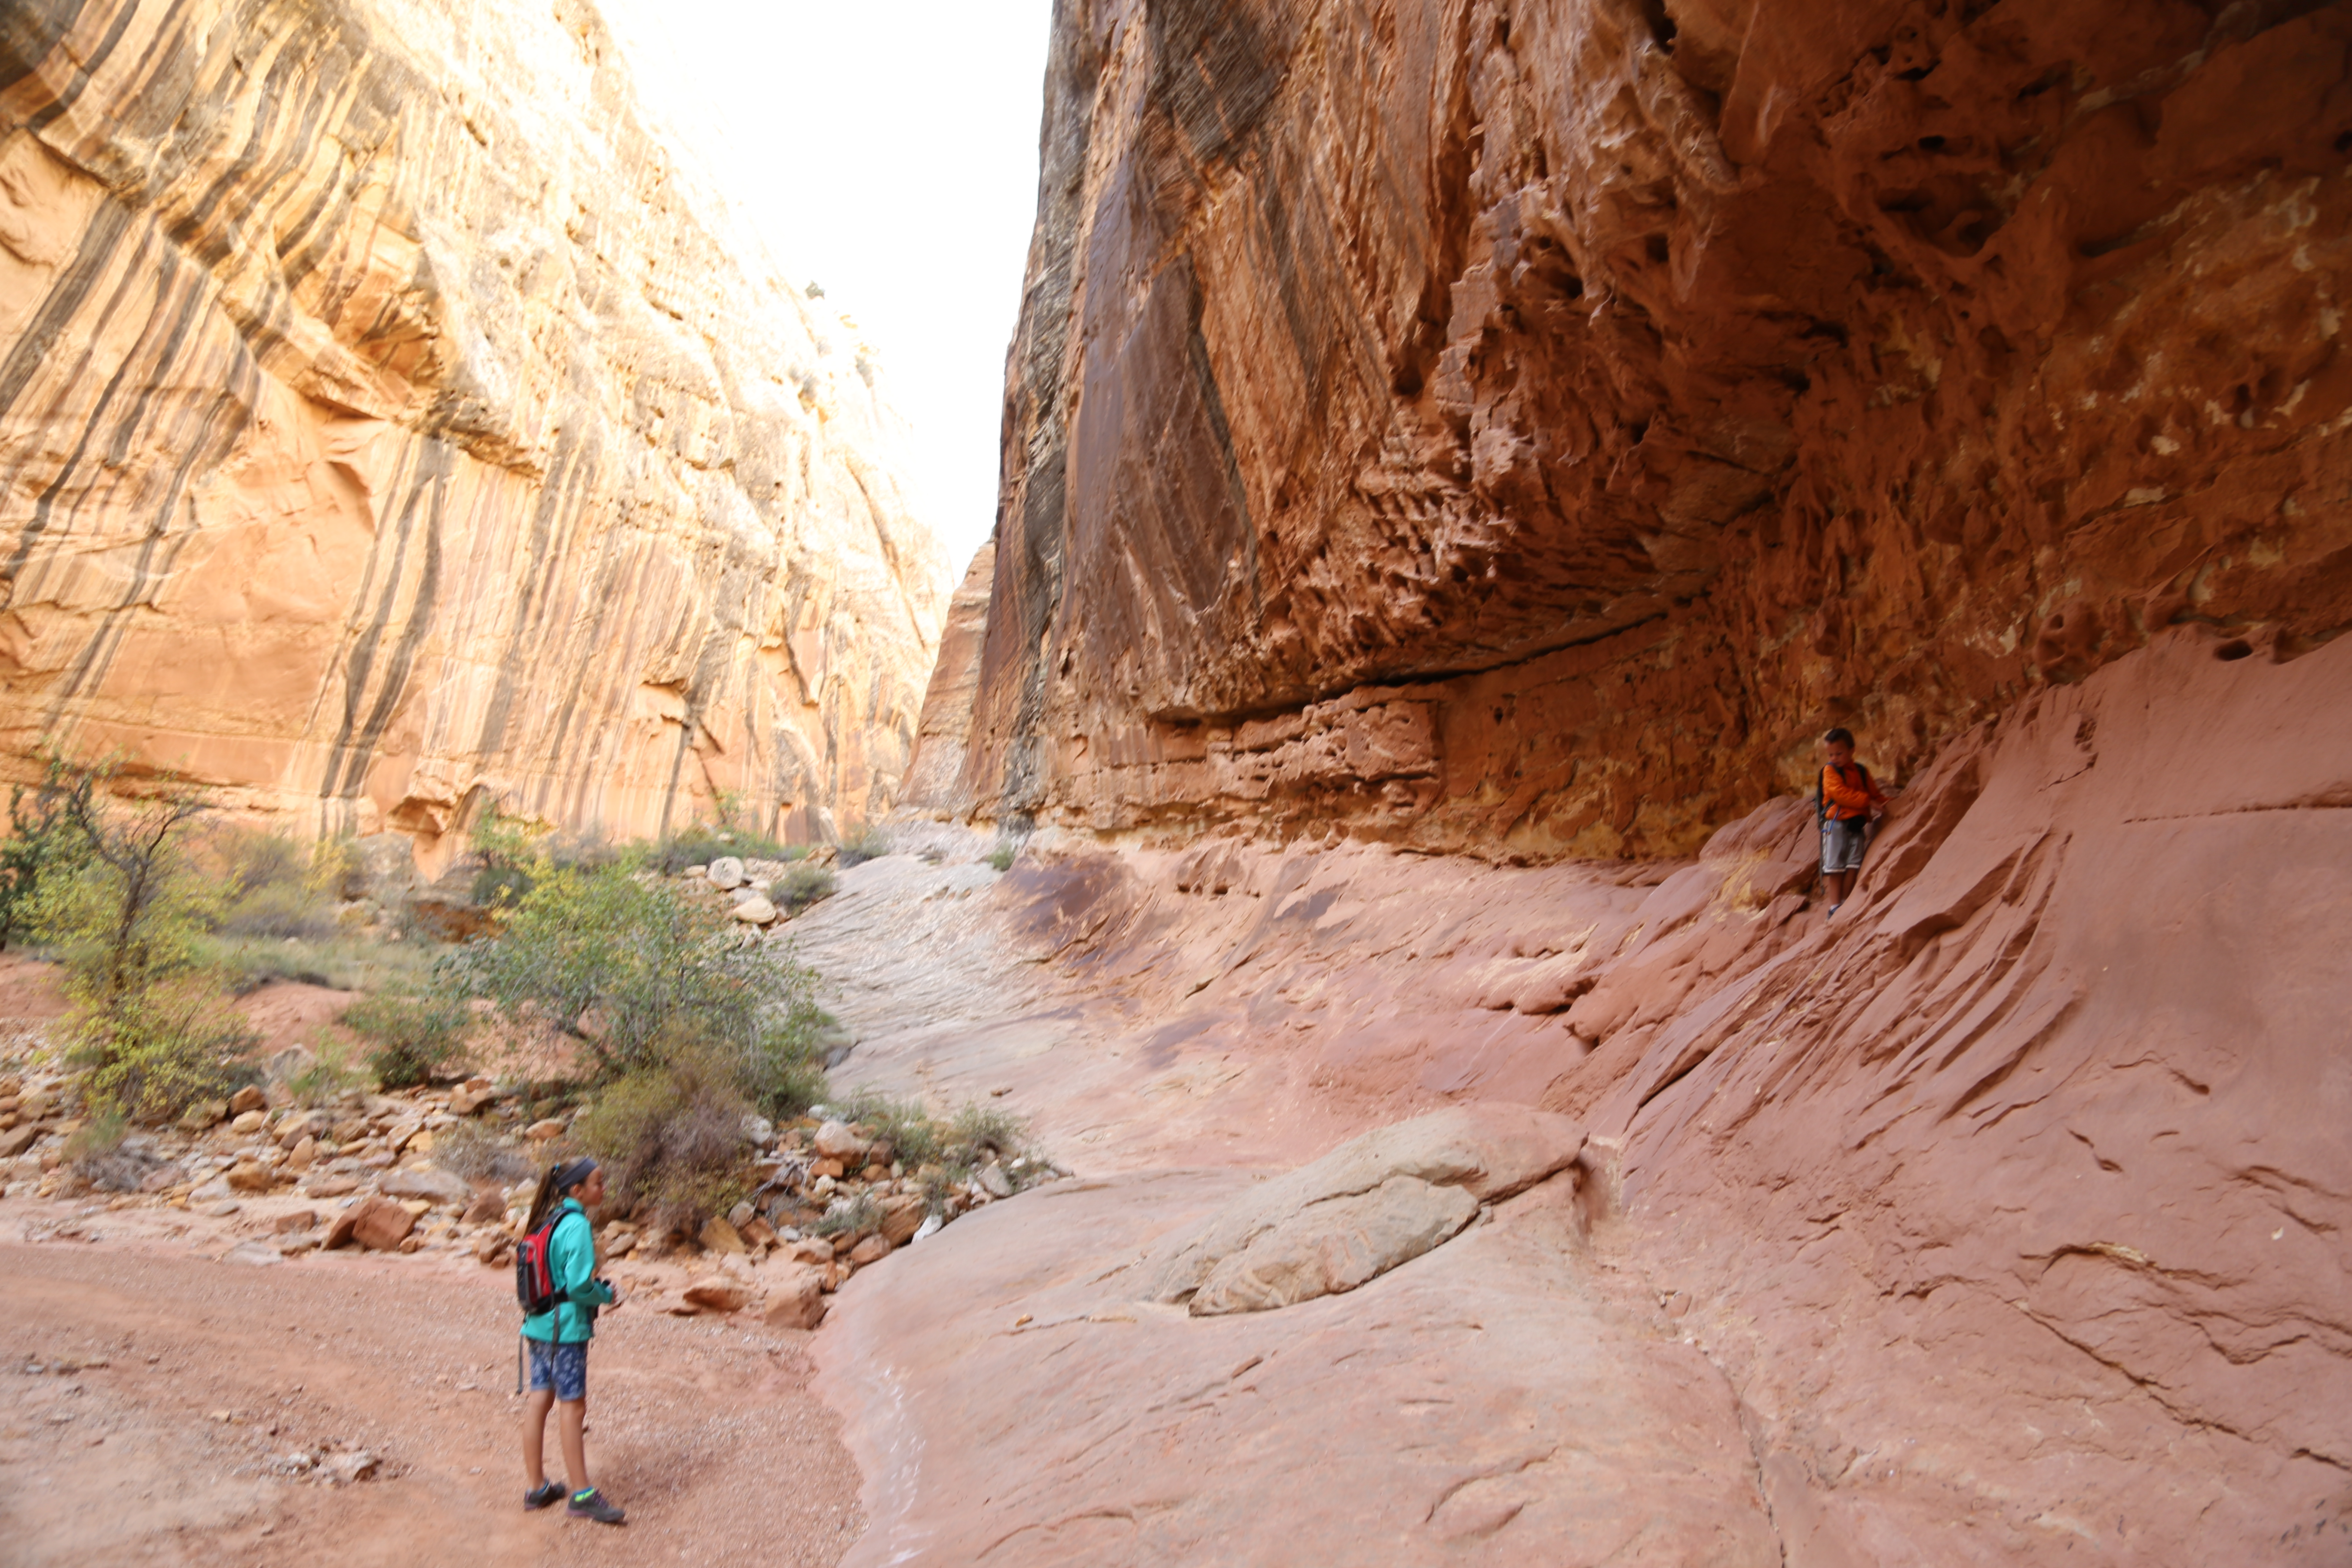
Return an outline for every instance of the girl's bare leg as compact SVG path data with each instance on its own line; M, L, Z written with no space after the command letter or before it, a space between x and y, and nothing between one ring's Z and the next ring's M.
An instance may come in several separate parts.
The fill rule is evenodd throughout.
M532 1489L544 1485L547 1479L543 1462L543 1441L546 1418L554 1401L552 1390L541 1389L530 1391L524 1407L522 1440L527 1476Z
M578 1400L561 1403L559 1434L570 1489L574 1494L586 1490L590 1485L584 1457L584 1431L586 1401Z

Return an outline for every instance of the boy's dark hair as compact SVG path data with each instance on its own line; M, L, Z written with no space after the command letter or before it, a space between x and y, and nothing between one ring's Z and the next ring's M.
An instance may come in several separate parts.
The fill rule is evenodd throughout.
M1835 727L1828 731L1822 738L1824 744L1844 744L1850 746L1854 745L1854 738L1850 731L1843 727Z

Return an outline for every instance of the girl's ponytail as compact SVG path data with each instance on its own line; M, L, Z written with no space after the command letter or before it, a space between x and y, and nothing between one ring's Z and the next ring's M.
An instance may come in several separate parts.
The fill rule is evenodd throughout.
M554 1184L565 1163L559 1161L549 1166L541 1178L536 1189L523 1230L525 1236L535 1234L541 1226L549 1211L556 1205L561 1196Z

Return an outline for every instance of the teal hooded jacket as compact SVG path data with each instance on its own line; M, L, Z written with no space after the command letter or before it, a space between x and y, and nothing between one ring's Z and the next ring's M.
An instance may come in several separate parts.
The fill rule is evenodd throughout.
M549 1261L553 1284L561 1300L554 1309L525 1318L521 1334L530 1340L565 1343L584 1342L593 1338L596 1309L615 1300L611 1288L594 1278L595 1259L593 1226L578 1200L567 1197L561 1204L551 1241Z

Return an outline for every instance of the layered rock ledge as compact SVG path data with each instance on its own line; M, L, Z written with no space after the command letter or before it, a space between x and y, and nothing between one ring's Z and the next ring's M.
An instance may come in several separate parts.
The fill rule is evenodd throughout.
M1006 462L984 637L940 681L971 688L970 718L927 724L957 755L919 763L935 810L1126 830L1347 831L1415 847L1525 858L1693 852L1711 829L1799 782L1827 724L1864 729L1885 773L1905 775L1968 726L2194 621L2292 658L2352 624L2352 373L2339 328L2352 268L2352 13L2340 4L1767 5L1751 0L1061 0L1047 86L1039 226L1007 385Z

